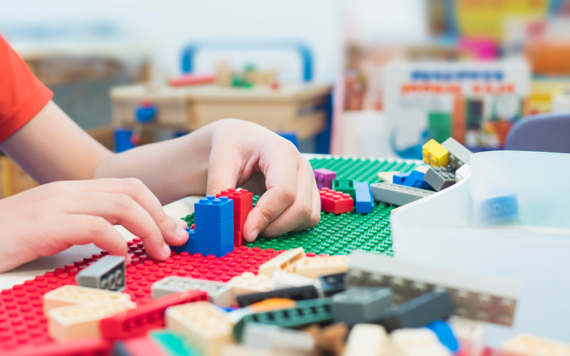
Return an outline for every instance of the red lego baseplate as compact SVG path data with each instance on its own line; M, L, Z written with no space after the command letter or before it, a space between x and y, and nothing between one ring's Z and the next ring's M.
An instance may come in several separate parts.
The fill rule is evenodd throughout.
M235 276L240 275L244 272L252 272L256 274L259 266L282 252L271 249L263 250L258 247L251 249L245 246L237 247L225 257L205 256L198 254L190 255L186 252L179 254L173 253L172 257L164 261L156 261L147 256L140 238L136 238L128 244L133 259L126 272L126 287L124 293L131 295L131 299L141 306L151 301L151 287L154 282L170 276L181 276L226 282ZM53 343L47 332L47 320L44 316L43 307L43 295L48 292L64 285L77 285L75 277L78 272L108 253L104 251L101 253L36 277L22 284L0 292L0 354L4 354L8 350L13 350L25 345L45 345Z

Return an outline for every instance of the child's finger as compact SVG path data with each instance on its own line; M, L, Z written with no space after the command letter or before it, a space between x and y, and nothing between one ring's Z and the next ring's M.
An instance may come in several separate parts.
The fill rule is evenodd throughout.
M243 159L237 150L217 150L214 148L210 155L208 171L206 195L217 195L223 190L230 188L235 188L242 174L242 167L241 160Z

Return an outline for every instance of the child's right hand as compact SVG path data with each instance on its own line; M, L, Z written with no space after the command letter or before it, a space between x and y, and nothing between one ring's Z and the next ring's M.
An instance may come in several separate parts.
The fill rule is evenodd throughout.
M126 241L113 226L118 223L142 239L149 256L162 261L170 256L170 249L168 245L182 245L188 238L185 221L166 215L159 201L151 191L138 179L96 179L92 180L55 182L37 187L11 197L0 200L0 271L5 271L42 256L52 255L75 245L83 245L92 243L114 255L129 256Z

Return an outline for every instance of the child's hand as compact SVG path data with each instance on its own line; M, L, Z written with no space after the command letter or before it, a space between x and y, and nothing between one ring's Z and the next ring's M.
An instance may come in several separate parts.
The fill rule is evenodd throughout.
M129 256L126 241L112 225L121 224L144 241L146 252L153 258L163 260L170 256L170 249L167 244L180 245L188 239L185 221L166 216L159 201L147 187L138 179L97 179L81 181L68 181L46 184L11 197L0 200L0 248L2 252L0 262L0 271L4 271L40 257L54 254L74 245L82 245L92 243L114 255Z
M214 195L229 187L245 187L257 194L264 193L248 217L244 227L244 236L247 241L254 241L260 233L269 237L275 237L292 230L301 230L316 226L320 220L320 198L311 165L299 152L293 144L261 126L247 122L231 119L216 121L213 136L208 168L207 195Z

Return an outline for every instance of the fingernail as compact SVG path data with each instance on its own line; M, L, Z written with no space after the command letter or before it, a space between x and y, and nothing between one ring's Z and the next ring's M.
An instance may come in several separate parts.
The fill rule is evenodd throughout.
M252 237L254 241L257 237L259 233L259 231L260 230L256 229L252 231Z
M188 232L186 230L179 226L177 226L176 231L176 233L177 237L181 239L189 237L188 236Z
M169 257L170 257L171 251L170 247L165 243L164 242L163 249L164 251L166 256L165 259Z

